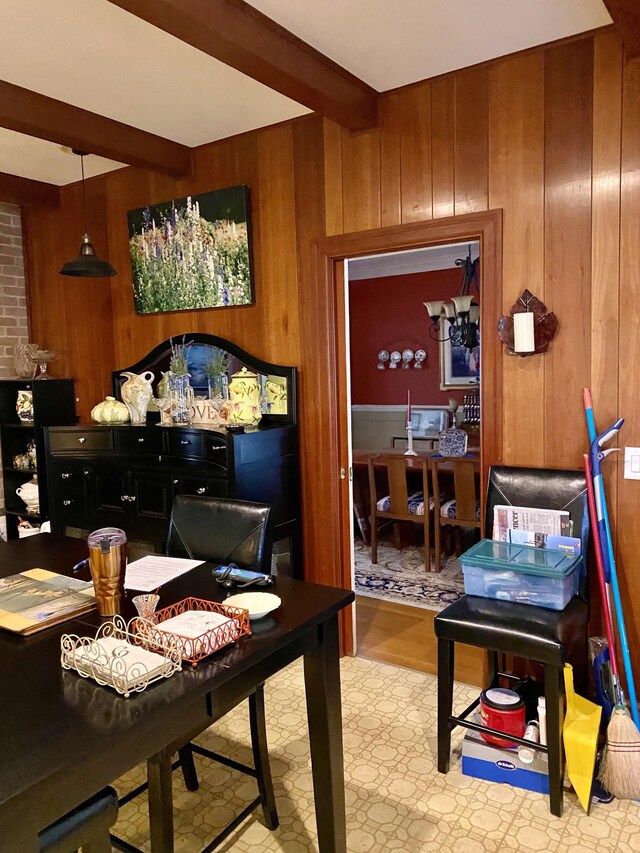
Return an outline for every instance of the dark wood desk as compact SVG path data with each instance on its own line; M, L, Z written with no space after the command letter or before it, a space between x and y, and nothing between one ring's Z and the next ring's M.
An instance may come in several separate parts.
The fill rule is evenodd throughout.
M37 832L127 771L207 721L213 724L260 684L299 657L303 657L320 853L344 853L346 849L345 813L338 631L338 612L354 600L353 592L281 578L273 585L284 604L270 616L254 625L252 636L144 691L128 699L60 667L60 637L64 632L90 634L102 622L95 612L26 638L0 631L0 683L4 689L0 709L0 853L35 853L38 849ZM36 566L64 573L87 554L85 541L44 534L0 545L0 577ZM161 605L179 600L188 594L213 599L223 599L226 593L214 581L206 564L161 588ZM168 853L174 847L161 826L157 827L154 853ZM134 615L129 601L124 616Z

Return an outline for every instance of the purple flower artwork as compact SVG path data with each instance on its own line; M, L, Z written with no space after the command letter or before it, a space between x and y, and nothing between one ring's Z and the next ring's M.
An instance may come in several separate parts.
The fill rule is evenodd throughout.
M249 305L253 303L253 287L250 245L249 191L247 186L237 186L133 210L128 213L129 237L135 309L140 314Z

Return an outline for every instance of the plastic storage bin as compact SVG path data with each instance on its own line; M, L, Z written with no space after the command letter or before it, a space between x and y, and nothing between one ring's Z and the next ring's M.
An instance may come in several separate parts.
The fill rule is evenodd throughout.
M581 555L570 555L565 552L483 539L460 556L464 577L465 592L471 595L532 605L561 611L578 592L583 559Z

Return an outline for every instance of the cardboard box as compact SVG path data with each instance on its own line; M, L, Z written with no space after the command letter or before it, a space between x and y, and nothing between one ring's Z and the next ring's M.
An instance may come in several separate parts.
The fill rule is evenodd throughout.
M503 749L485 742L479 733L468 729L462 744L462 771L465 775L510 785L532 791L548 794L549 790L548 769L548 758L546 753L537 752L532 764L525 764L519 760L517 749Z

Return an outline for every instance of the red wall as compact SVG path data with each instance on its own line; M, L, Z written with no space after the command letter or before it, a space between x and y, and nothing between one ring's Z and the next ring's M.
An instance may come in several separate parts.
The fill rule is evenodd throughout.
M461 402L465 390L439 391L439 362L438 343L429 336L430 320L423 302L435 299L448 299L456 293L461 283L461 271L457 269L444 270L353 281L349 283L351 384L352 404L407 404L407 390L411 390L412 405L432 405L445 404L453 396ZM405 348L423 349L428 353L422 369L377 369L377 354L381 349L401 351Z

